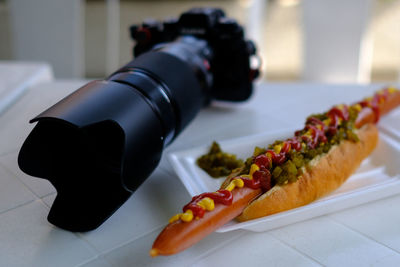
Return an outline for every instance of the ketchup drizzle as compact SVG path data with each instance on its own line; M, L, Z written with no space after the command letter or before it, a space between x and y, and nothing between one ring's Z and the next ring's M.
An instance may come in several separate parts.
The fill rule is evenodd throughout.
M285 142L287 142L292 146L290 147L296 150L296 151L300 151L302 147L301 145L301 141L296 137L289 139Z
M286 158L286 154L284 153L277 153L274 151L270 149L265 152L271 155L270 156L272 160L273 163L277 165L280 165L285 162Z
M373 122L377 123L379 121L380 117L380 112L379 105L387 100L389 94L389 90L387 88L380 93L375 93L371 100L364 100L357 103L358 104L363 108L367 107L371 108L375 115L375 121Z
M264 167L263 167L259 170L254 172L253 175L253 179L250 179L246 177L238 176L240 177L236 177L233 179L242 179L244 183L245 186L250 188L253 189L257 189L261 188L264 192L268 191L271 187L271 174L269 170Z
M307 145L311 148L313 149L314 148L321 142L327 142L327 138L325 135L325 134L324 130L322 130L313 125L309 124L304 128L311 131L311 138L307 136L302 136L302 139L307 142Z
M222 189L215 192L211 192L203 193L192 198L192 201L183 207L183 212L185 212L189 209L193 211L193 216L196 217L202 218L204 216L205 210L200 206L196 204L206 197L207 197L211 199L216 203L220 203L226 205L231 205L233 200L233 196L231 192L230 191L225 189Z

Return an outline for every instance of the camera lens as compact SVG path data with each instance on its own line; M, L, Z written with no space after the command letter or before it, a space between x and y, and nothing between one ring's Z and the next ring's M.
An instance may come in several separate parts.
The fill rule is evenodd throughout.
M149 20L140 25L130 26L131 37L136 41L133 51L136 58L114 73L107 80L90 82L39 115L30 122L38 122L21 148L18 158L19 168L28 174L49 180L57 190L57 195L47 219L56 226L73 231L84 231L95 229L117 210L154 170L159 163L164 147L171 143L189 123L203 106L208 104L211 99L235 101L242 101L248 99L252 92L252 83L259 70L250 68L249 59L255 52L255 48L250 41L244 39L243 29L236 21L226 18L222 9L212 8L196 8L183 13L179 18L161 22Z
M57 191L57 196L47 219L59 227L73 231L87 231L97 227L122 205L153 171L159 163L163 148L171 142L193 118L204 104L209 101L208 91L213 77L204 62L208 60L202 53L208 49L206 42L192 38L183 38L172 43L160 46L150 52L144 53L113 74L106 81L94 81L87 84L62 100L32 120L38 122L20 150L18 161L21 169L28 174L47 179L53 184Z

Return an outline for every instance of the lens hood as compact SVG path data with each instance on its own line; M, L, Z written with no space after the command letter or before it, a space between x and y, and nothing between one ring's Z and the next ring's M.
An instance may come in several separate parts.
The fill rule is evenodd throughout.
M57 196L48 217L50 222L62 228L74 231L84 231L94 229L110 216L152 172L159 162L164 142L164 131L160 119L154 111L147 98L138 91L127 85L111 81L93 81L79 89L35 118L30 122L38 122L20 150L18 161L20 168L25 172L31 175L47 179L57 188Z

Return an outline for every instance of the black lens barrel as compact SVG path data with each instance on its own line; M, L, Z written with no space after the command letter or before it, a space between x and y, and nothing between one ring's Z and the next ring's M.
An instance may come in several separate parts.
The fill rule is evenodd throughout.
M175 132L177 125L177 120L176 111L172 103L172 101L166 89L163 85L152 78L146 71L138 69L132 69L128 71L116 73L109 78L109 80L131 86L133 90L136 90L143 95L143 97L157 115L163 127L163 136L164 146L168 145L172 141L175 136Z
M71 231L88 231L96 228L115 212L146 179L157 166L160 160L163 148L171 142L195 116L206 102L207 96L205 78L202 62L197 54L198 50L186 50L183 58L169 51L180 51L172 49L160 49L143 54L123 67L104 81L94 81L85 85L36 117L30 122L38 122L20 150L18 161L21 169L28 174L49 180L57 190L57 196L47 219L55 225Z
M205 93L205 89L200 86L198 78L194 72L194 66L174 55L163 51L152 51L141 55L131 62L130 62L116 73L129 71L132 69L143 70L160 84L165 90L170 99L177 117L176 122L176 133L179 133L191 121L201 108L205 105L207 97Z

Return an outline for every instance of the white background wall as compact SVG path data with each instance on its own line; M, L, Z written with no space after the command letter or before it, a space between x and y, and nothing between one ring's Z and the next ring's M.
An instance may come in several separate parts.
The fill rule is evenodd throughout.
M302 56L303 46L301 0L266 0L266 8L262 11L266 14L261 23L262 34L259 38L258 46L264 62L264 77L270 80L286 81L300 79L302 70ZM129 37L128 28L132 23L140 23L144 18L151 17L162 19L168 16L175 16L192 6L208 5L215 6L220 6L226 10L229 16L236 17L242 24L250 20L246 15L249 7L257 0L191 1L178 0L150 1L122 0L120 7L120 18L119 47L117 63L121 65L131 59L131 52L132 42ZM367 32L372 38L373 42L372 67L372 81L397 81L400 68L400 29L399 25L400 11L400 0L373 0L372 19ZM116 62L107 62L106 51L106 25L107 21L105 0L80 0L85 6L82 26L84 50L82 57L84 69L81 73L86 77L103 77L110 73L110 65ZM16 58L13 54L15 48L12 44L10 20L10 13L5 0L0 0L0 59L11 59ZM25 0L33 3L38 1ZM68 56L67 50L63 53Z

